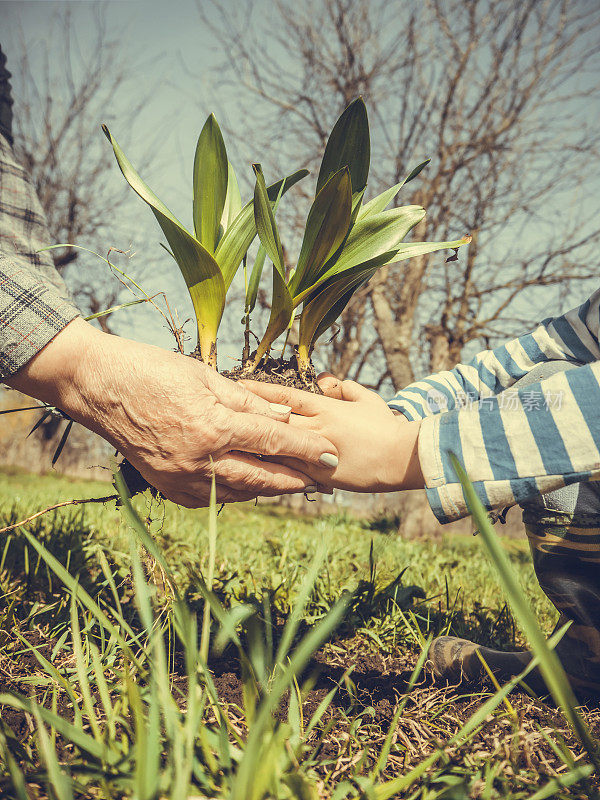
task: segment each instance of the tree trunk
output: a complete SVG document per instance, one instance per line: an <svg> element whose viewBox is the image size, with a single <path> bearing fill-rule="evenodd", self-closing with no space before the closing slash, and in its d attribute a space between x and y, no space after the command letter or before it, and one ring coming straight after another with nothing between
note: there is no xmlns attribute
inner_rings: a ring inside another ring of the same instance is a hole
<svg viewBox="0 0 600 800"><path fill-rule="evenodd" d="M438 331L429 336L430 348L430 367L432 374L450 368L450 348L448 339L443 332Z"/></svg>
<svg viewBox="0 0 600 800"><path fill-rule="evenodd" d="M390 302L390 288L394 280L389 278L390 267L383 267L371 280L371 301L375 318L375 325L384 353L389 373L395 389L399 390L414 381L414 374L410 358L410 350L413 340L416 308L422 292L423 277L428 265L428 255L423 255L404 262L404 272L396 278L400 285L399 291L394 292L395 302L393 307ZM426 224L423 220L414 229L415 240L422 240L426 238ZM415 195L414 202L420 204L422 199L420 195Z"/></svg>

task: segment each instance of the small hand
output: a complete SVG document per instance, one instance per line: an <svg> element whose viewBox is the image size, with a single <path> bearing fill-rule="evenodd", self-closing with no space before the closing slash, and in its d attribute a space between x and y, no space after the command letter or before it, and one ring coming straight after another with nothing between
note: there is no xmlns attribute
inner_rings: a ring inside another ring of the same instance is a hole
<svg viewBox="0 0 600 800"><path fill-rule="evenodd" d="M377 394L351 381L338 381L330 375L321 375L318 383L328 397L285 387L251 381L242 381L246 387L266 400L291 406L293 411L289 426L317 433L335 444L339 457L339 464L326 468L300 464L297 460L279 459L285 465L308 472L320 485L357 491L380 492L423 487L423 481L418 458L418 440L419 422L409 422L403 415L397 416Z"/></svg>

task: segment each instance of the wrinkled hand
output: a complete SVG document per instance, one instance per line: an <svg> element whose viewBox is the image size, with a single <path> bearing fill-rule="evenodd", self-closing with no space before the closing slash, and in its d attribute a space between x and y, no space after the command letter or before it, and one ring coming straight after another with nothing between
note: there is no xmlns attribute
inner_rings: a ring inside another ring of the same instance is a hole
<svg viewBox="0 0 600 800"><path fill-rule="evenodd" d="M102 333L79 318L65 327L49 344L15 375L5 381L10 386L62 409L77 421L102 436L130 461L148 482L169 499L189 508L208 504L213 464L219 502L232 502L287 493L315 491L314 480L307 475L306 466L316 465L326 452L335 461L338 452L321 434L287 425L290 410L271 403L222 376L199 361L149 345ZM296 469L267 462L258 455L281 458L292 457L303 467Z"/></svg>
<svg viewBox="0 0 600 800"><path fill-rule="evenodd" d="M382 492L423 487L423 479L418 458L418 442L419 422L410 422L402 415L396 415L377 394L352 381L339 381L327 373L319 377L319 384L325 397L285 387L251 381L243 381L244 386L269 401L292 406L290 426L319 434L336 445L340 463L332 469L300 463L297 459L284 459L280 462L292 468L307 471L320 485L356 491Z"/></svg>

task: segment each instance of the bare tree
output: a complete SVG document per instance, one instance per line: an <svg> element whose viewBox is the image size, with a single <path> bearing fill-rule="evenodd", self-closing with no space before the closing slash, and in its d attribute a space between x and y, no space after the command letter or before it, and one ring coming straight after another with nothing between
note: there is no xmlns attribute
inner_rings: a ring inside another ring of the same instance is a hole
<svg viewBox="0 0 600 800"><path fill-rule="evenodd" d="M111 246L117 245L116 237L125 235L119 227L120 210L131 199L124 184L115 179L114 157L100 130L100 122L110 122L113 111L123 100L127 100L129 120L134 120L144 104L133 82L134 67L121 37L108 34L102 7L90 8L90 30L94 31L93 41L83 47L77 39L69 8L56 15L46 40L31 47L22 34L20 38L21 56L16 66L10 65L14 75L15 108L14 113L15 154L28 170L44 209L53 244L72 243L89 248L104 255ZM99 262L73 248L52 250L55 265L63 275L80 308L93 314L115 305L125 287ZM101 317L98 322L105 330L110 331L110 317Z"/></svg>
<svg viewBox="0 0 600 800"><path fill-rule="evenodd" d="M590 188L599 168L599 128L597 119L600 12L595 4L563 0L431 0L390 3L383 0L279 0L270 6L268 22L251 2L232 10L208 1L199 4L202 18L228 59L219 68L220 81L236 88L247 121L242 136L260 153L277 150L288 165L316 165L322 154L327 134L342 109L358 94L364 97L370 112L373 143L370 188L373 193L402 179L413 166L430 156L432 162L399 198L399 202L423 204L429 213L414 233L419 239L454 239L471 232L474 240L457 261L431 254L381 270L344 312L337 337L317 354L337 375L353 377L377 388L389 383L402 388L419 372L450 367L470 342L486 343L508 337L545 315L546 303L564 295L587 279L597 279L598 215Z"/></svg>

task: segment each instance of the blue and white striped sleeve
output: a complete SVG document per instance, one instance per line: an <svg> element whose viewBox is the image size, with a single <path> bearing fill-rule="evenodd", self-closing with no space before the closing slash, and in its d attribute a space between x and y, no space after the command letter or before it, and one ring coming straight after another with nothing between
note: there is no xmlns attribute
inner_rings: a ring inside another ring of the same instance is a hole
<svg viewBox="0 0 600 800"><path fill-rule="evenodd" d="M482 351L466 364L459 364L454 369L438 373L413 383L397 393L389 402L390 407L401 412L410 420L420 419L442 412L462 407L480 399L494 396L508 388L525 375L537 364L547 361L564 360L576 364L589 364L600 358L599 334L600 326L600 289L582 305L559 317L546 319L534 330L495 349Z"/></svg>
<svg viewBox="0 0 600 800"><path fill-rule="evenodd" d="M450 459L451 452L463 463L479 497L487 509L509 506L572 483L600 479L600 348L598 343L600 290L581 306L560 317L543 321L534 331L495 350L484 351L467 364L417 382L396 395L390 405L412 419L422 419L419 435L419 458L431 507L440 522L448 522L466 515L468 511L463 493ZM563 360L581 365L520 389L506 390L536 365L551 360Z"/></svg>
<svg viewBox="0 0 600 800"><path fill-rule="evenodd" d="M467 515L468 511L463 493L450 459L451 452L462 462L483 505L488 509L512 505L572 483L600 479L600 361L556 374L524 388L481 400L476 406L429 416L421 422L418 446L419 458L429 502L438 520L445 523Z"/></svg>

